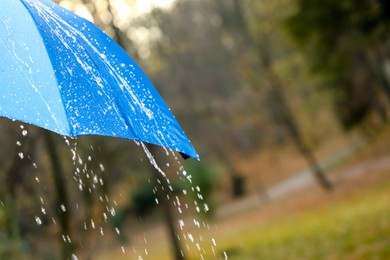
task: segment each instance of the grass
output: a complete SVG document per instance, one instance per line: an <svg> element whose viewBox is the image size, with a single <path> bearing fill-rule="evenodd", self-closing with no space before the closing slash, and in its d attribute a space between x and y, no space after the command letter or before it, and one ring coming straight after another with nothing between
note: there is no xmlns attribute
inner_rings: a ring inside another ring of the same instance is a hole
<svg viewBox="0 0 390 260"><path fill-rule="evenodd" d="M238 232L232 237L219 239L219 246L225 249L230 259L390 259L390 204L390 181L386 181L352 196L328 204L317 209L304 211L269 222L257 224L253 223L252 228Z"/></svg>
<svg viewBox="0 0 390 260"><path fill-rule="evenodd" d="M218 231L213 234L218 244L220 258L223 259L223 251L227 254L230 259L276 259L390 259L390 186L389 169L375 172L370 172L340 185L331 193L324 192L315 187L308 188L295 193L288 197L235 217L218 223L219 227ZM381 133L367 146L347 162L342 168L353 166L365 161L369 161L390 153L390 132L388 128ZM216 259L215 255L211 252L205 252L206 259ZM194 253L191 259L200 259Z"/></svg>

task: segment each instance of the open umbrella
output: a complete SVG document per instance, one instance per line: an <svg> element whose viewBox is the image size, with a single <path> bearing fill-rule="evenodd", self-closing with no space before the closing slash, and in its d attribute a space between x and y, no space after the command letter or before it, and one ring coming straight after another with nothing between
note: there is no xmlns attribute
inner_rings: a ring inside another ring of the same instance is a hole
<svg viewBox="0 0 390 260"><path fill-rule="evenodd" d="M102 31L86 20L48 0L7 0L2 2L0 10L0 116L22 121L68 136L101 135L132 139L162 146L194 158L199 157L162 98L145 75L124 50Z"/></svg>

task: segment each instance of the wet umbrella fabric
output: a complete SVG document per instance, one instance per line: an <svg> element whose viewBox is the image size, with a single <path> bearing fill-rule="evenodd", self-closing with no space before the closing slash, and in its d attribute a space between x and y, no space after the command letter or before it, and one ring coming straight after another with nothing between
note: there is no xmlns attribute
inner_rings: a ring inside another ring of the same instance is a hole
<svg viewBox="0 0 390 260"><path fill-rule="evenodd" d="M0 12L0 116L18 120L39 126L63 135L73 136L90 135L101 135L132 139L162 146L197 159L198 155L161 97L147 77L121 47L94 25L71 12L48 0L4 0Z"/></svg>

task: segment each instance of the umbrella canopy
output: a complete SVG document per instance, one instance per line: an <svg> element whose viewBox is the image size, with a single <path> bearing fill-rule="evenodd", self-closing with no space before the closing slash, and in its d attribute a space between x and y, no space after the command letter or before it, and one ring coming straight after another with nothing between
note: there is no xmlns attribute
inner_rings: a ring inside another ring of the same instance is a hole
<svg viewBox="0 0 390 260"><path fill-rule="evenodd" d="M194 158L199 158L195 150L158 92L133 60L126 54L124 50L102 31L86 20L48 0L8 0L3 2L0 11L0 116L23 121L67 136L98 135L132 139L162 146L177 151Z"/></svg>

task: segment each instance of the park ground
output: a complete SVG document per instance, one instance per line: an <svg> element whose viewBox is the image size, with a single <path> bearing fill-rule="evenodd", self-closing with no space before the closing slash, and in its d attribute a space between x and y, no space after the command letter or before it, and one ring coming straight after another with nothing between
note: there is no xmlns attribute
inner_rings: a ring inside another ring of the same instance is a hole
<svg viewBox="0 0 390 260"><path fill-rule="evenodd" d="M331 167L328 174L335 184L335 189L329 192L318 187L315 182L307 182L298 189L293 189L274 199L266 200L259 195L259 200L248 207L237 209L205 221L207 228L183 231L200 239L199 245L195 246L184 243L188 246L187 256L191 259L224 259L226 255L230 259L390 259L390 132L390 128L386 127L340 163ZM164 226L160 224L154 224L133 234L131 243L125 246L128 253L124 254L118 249L106 249L99 253L101 259L130 259L153 259L171 259L170 246ZM277 186L277 181L271 185ZM235 204L240 205L239 199Z"/></svg>

